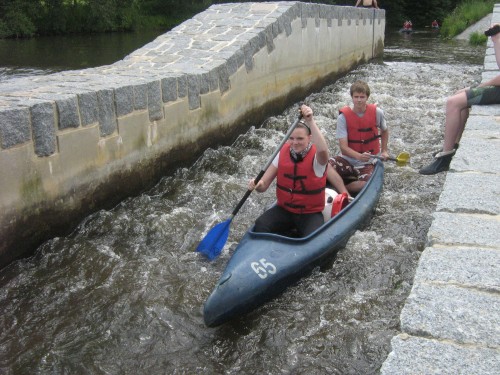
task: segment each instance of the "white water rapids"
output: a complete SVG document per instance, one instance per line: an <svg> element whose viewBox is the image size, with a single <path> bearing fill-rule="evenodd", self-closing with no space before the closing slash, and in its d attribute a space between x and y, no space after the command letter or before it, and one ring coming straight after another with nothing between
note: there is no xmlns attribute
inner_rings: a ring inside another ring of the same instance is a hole
<svg viewBox="0 0 500 375"><path fill-rule="evenodd" d="M390 150L394 155L407 150L412 156L410 165L403 168L387 161L384 189L376 211L369 224L353 235L347 245L328 266L317 270L277 298L247 316L212 330L203 325L202 306L217 280L235 245L255 219L274 198L273 188L264 194L253 193L233 221L227 246L216 261L208 262L194 250L207 231L217 223L226 219L245 192L247 180L257 175L293 120L297 105L242 134L233 145L207 151L194 165L165 177L147 193L127 199L112 210L102 210L88 217L67 237L54 238L41 246L33 257L15 262L0 272L0 374L197 374L376 374L390 351L390 339L398 332L400 311L411 288L413 277L445 176L420 176L417 169L431 160L431 151L439 149L442 140L445 98L456 90L479 80L485 47L472 47L464 43L446 42L430 31L405 35L388 32L384 58L364 64L321 91L304 98L314 110L316 121L325 133L333 153L338 151L334 135L338 108L350 103L349 86L356 79L367 80L372 90L370 100L384 109L390 130Z"/></svg>

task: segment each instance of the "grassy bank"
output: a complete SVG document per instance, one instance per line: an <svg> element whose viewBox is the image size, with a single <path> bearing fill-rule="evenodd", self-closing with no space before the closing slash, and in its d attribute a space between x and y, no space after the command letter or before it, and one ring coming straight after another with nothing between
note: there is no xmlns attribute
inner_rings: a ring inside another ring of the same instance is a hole
<svg viewBox="0 0 500 375"><path fill-rule="evenodd" d="M492 12L494 4L499 0L465 0L449 15L442 21L441 34L444 37L451 38L456 36L473 24ZM471 44L481 44L486 43L487 38L481 33L476 32L471 35L470 40Z"/></svg>

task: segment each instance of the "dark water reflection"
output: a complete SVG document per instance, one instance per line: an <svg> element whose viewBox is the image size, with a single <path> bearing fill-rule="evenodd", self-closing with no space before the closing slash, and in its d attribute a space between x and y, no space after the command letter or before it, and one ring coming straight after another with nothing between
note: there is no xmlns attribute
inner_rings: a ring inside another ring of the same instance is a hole
<svg viewBox="0 0 500 375"><path fill-rule="evenodd" d="M391 133L390 150L395 154L406 149L412 156L411 164L403 168L387 162L384 190L373 218L363 230L356 232L331 265L315 271L276 299L245 317L215 329L204 328L201 309L237 242L262 209L273 200L273 191L251 195L233 222L228 243L219 259L211 264L193 252L198 242L215 223L225 220L246 190L246 179L257 174L281 139L295 115L296 106L241 135L233 145L207 151L193 166L166 177L147 193L125 200L112 210L100 211L88 217L67 237L55 238L41 246L32 258L18 261L0 272L0 373L13 374L51 373L132 374L142 373L283 374L376 374L390 350L390 339L398 332L400 311L410 290L415 270L444 180L445 174L424 177L417 173L418 167L430 159L430 151L439 147L442 137L444 97L479 79L485 49L437 39L435 34L422 32L407 36L396 33L388 35L383 59L359 67L332 85L306 98L314 110L317 122L325 132L333 152L337 150L334 135L338 108L350 102L348 88L355 79L367 80L372 90L372 100L385 110Z"/></svg>
<svg viewBox="0 0 500 375"><path fill-rule="evenodd" d="M140 31L142 32L118 33L105 33L44 37L24 39L0 39L0 81L22 76L40 75L72 69L83 69L111 64L118 61L135 50L143 46L154 39L165 31Z"/></svg>

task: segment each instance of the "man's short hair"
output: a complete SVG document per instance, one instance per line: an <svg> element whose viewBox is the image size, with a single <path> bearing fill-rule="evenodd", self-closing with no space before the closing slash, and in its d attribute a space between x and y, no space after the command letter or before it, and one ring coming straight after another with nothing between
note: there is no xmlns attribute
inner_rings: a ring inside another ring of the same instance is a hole
<svg viewBox="0 0 500 375"><path fill-rule="evenodd" d="M368 85L365 81L360 80L356 80L351 86L350 89L350 93L351 97L352 97L354 93L363 93L367 95L368 98L370 95L370 89Z"/></svg>

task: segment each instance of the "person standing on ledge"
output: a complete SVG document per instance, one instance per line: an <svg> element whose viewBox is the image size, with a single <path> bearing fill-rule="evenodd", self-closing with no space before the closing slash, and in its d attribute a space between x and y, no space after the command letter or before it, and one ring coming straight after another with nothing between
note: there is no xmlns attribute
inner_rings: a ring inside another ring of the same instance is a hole
<svg viewBox="0 0 500 375"><path fill-rule="evenodd" d="M472 105L479 105L500 104L500 74L496 77L478 85L478 86L462 89L446 99L446 108L444 141L442 150L436 154L433 162L419 170L419 173L425 175L432 175L449 170L449 166L454 155L457 149L469 115L469 110ZM493 43L497 65L500 70L500 24L496 24L485 32L485 35L490 36Z"/></svg>
<svg viewBox="0 0 500 375"><path fill-rule="evenodd" d="M379 9L378 5L376 0L357 0L355 7L361 6L365 8L374 8Z"/></svg>

